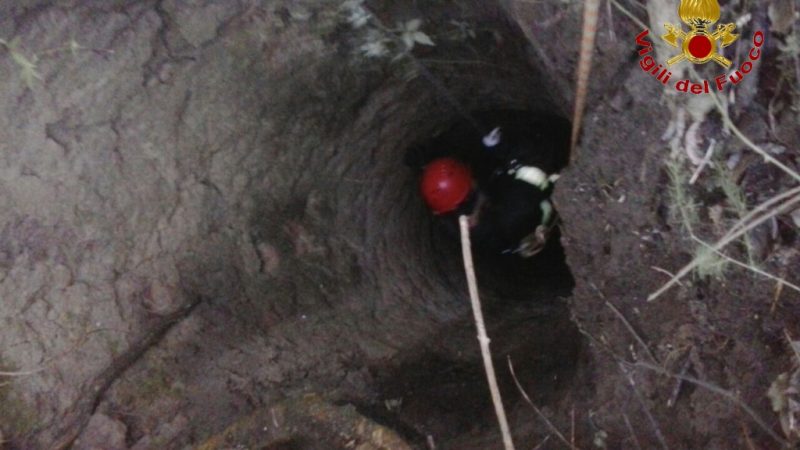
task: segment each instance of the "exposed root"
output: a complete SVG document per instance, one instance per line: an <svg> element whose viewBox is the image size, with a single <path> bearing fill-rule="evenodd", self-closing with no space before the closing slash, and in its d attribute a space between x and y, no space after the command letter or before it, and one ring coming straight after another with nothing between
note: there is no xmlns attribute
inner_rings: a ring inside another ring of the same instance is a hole
<svg viewBox="0 0 800 450"><path fill-rule="evenodd" d="M70 448L83 430L108 389L121 375L144 355L149 349L158 344L161 340L172 327L188 316L201 302L201 298L197 297L182 308L171 314L160 318L144 335L135 342L124 352L112 361L110 365L89 383L83 386L79 399L60 421L61 425L55 434L59 438L45 447L60 450Z"/></svg>

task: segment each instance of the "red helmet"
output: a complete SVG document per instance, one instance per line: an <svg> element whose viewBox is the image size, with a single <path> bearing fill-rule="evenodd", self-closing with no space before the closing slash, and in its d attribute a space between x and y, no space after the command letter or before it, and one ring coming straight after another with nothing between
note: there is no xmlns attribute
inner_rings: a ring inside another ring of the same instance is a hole
<svg viewBox="0 0 800 450"><path fill-rule="evenodd" d="M422 196L434 214L442 214L454 211L468 196L472 189L472 177L470 169L463 163L453 158L444 157L433 160L424 167L420 188Z"/></svg>

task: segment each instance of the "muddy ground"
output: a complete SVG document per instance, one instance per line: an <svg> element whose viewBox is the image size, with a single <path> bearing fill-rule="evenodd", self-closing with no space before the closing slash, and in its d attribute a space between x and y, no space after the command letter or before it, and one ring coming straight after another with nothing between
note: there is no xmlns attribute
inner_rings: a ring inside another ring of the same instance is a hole
<svg viewBox="0 0 800 450"><path fill-rule="evenodd" d="M417 194L417 175L402 165L404 153L473 111L508 107L571 117L582 4L568 1L366 1L371 18L361 23L357 1L142 1L0 0L0 449L336 448L501 448L483 372L457 244L435 227ZM581 143L556 188L555 201L562 218L561 234L536 261L516 265L480 256L477 267L499 379L517 448L568 448L603 448L778 448L794 444L790 401L776 414L770 401L791 399L795 358L789 341L800 334L798 292L760 273L711 258L651 303L646 299L702 249L690 236L715 243L750 209L797 184L790 175L751 152L704 96L671 93L640 69L635 37L650 23L654 43L664 21L678 22L675 5L625 1L602 8ZM754 32L764 30L763 56L744 80L724 95L722 108L745 136L790 170L798 170L799 119L796 2L775 0L767 2L724 1L722 22L739 20L741 39L724 52L738 65L746 57ZM723 250L762 272L797 283L799 216L789 207ZM415 19L434 46L420 42L404 53L401 30ZM525 403L506 366L511 358L519 383L542 413ZM680 68L674 76L713 77L722 69L708 65L692 76ZM713 138L715 151L703 171L691 159L705 153ZM657 42L659 61L672 55Z"/></svg>

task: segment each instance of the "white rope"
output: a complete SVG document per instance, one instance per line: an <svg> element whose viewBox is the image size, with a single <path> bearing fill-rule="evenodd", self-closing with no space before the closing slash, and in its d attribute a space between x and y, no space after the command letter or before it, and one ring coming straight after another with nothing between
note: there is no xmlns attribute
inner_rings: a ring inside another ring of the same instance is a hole
<svg viewBox="0 0 800 450"><path fill-rule="evenodd" d="M505 450L515 450L496 378L493 364L489 347L490 340L487 335L479 297L477 283L472 256L469 229L469 221L467 216L462 215L459 219L460 227L463 259L466 273L470 297L485 369L495 410L501 430Z"/></svg>

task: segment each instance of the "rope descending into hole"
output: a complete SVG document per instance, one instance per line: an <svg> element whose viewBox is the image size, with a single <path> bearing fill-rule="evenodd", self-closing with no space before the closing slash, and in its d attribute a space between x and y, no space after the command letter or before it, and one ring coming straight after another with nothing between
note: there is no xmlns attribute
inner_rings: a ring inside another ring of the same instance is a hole
<svg viewBox="0 0 800 450"><path fill-rule="evenodd" d="M487 335L479 297L472 256L469 229L469 217L462 214L459 218L462 252L470 297L485 369L495 410L501 431L505 450L515 450L511 435L497 382L489 346L490 340Z"/></svg>

